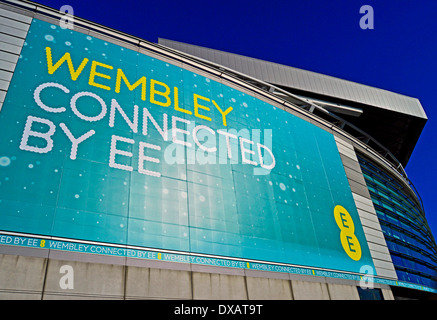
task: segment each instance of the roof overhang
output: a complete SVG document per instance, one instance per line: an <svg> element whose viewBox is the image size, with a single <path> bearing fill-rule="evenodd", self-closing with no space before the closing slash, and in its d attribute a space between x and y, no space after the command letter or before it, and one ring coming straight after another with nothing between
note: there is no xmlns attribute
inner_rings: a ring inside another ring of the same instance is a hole
<svg viewBox="0 0 437 320"><path fill-rule="evenodd" d="M418 99L389 91L313 72L248 57L160 38L158 43L165 46L214 63L274 85L338 115L368 134L389 150L405 167L427 121L426 113ZM281 97L281 92L274 93Z"/></svg>

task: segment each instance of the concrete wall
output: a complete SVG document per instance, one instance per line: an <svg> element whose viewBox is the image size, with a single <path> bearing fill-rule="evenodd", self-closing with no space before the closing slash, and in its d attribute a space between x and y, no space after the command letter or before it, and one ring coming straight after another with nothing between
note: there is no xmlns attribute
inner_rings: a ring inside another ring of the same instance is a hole
<svg viewBox="0 0 437 320"><path fill-rule="evenodd" d="M99 263L83 261L53 259L49 258L7 254L0 254L0 300L11 299L35 299L39 300L66 299L109 299L113 300L130 299L239 300L359 300L356 282L320 277L285 274L261 271L229 269L224 272L223 268L210 268L201 271L185 266L181 268L180 264L163 262L159 266L142 262L142 266L133 265L126 260L124 264ZM382 286L384 299L394 299L389 286ZM64 265L71 266L72 273L60 270ZM67 283L72 287L62 288ZM66 280L67 275L73 277Z"/></svg>

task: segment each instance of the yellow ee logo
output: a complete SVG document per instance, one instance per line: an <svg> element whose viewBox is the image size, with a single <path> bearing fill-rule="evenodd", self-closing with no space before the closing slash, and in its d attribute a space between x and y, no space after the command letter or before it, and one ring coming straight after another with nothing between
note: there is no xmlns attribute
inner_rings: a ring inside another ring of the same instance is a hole
<svg viewBox="0 0 437 320"><path fill-rule="evenodd" d="M341 243L343 248L347 254L352 260L356 261L360 260L362 253L360 244L357 238L354 233L355 229L354 224L352 218L348 212L343 206L337 205L334 209L334 214L335 220L337 224L341 231L340 236Z"/></svg>

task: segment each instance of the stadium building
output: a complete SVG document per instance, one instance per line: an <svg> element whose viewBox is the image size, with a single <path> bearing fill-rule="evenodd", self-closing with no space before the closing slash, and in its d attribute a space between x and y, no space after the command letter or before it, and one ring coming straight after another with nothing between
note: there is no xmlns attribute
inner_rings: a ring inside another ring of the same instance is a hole
<svg viewBox="0 0 437 320"><path fill-rule="evenodd" d="M427 119L419 99L296 68L164 39L155 44L76 17L66 28L64 15L58 11L29 1L1 1L0 6L0 299L354 299L435 299L437 291L437 246L427 222L421 199L404 170Z"/></svg>

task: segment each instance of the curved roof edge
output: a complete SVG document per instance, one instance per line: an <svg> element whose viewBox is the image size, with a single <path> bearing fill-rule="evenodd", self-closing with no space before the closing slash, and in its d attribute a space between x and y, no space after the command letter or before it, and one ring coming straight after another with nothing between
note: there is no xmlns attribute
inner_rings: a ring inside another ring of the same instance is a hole
<svg viewBox="0 0 437 320"><path fill-rule="evenodd" d="M425 119L428 118L419 100L415 98L362 84L314 72L280 64L222 51L198 46L161 38L159 38L157 43L230 68L258 79L281 86L289 87L304 91L310 91L322 95L347 100L353 102L360 103Z"/></svg>

